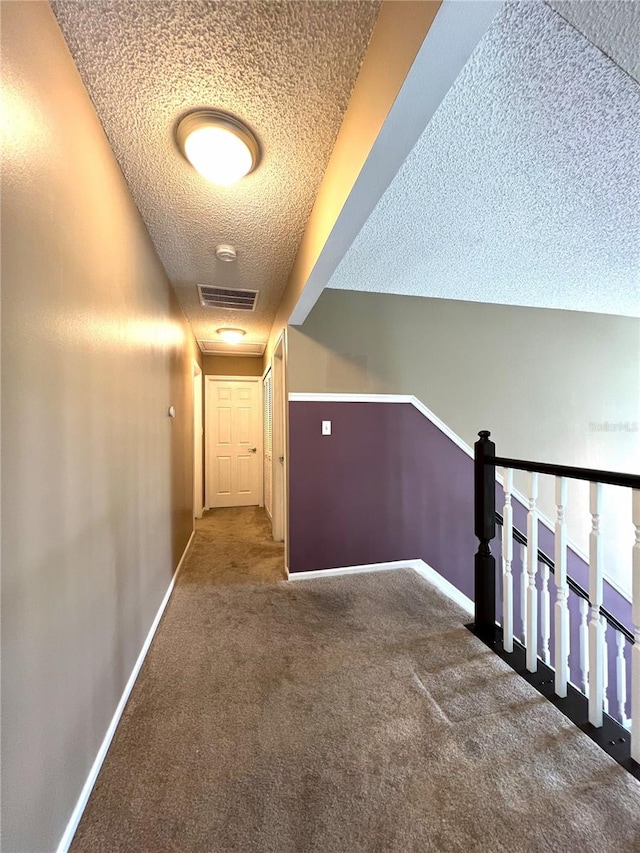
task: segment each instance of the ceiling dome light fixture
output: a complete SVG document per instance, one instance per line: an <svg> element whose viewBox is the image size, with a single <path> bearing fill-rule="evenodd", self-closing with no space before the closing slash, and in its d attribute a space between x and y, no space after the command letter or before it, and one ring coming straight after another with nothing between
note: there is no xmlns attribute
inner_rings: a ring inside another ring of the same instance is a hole
<svg viewBox="0 0 640 853"><path fill-rule="evenodd" d="M176 131L178 144L184 156L203 177L216 184L223 185L233 184L256 168L260 158L259 146L256 138L244 124L231 115L215 110L197 110L185 116L179 123Z"/></svg>
<svg viewBox="0 0 640 853"><path fill-rule="evenodd" d="M245 334L244 330L237 328L225 328L227 327L217 329L217 333L225 343L233 344L241 342Z"/></svg>

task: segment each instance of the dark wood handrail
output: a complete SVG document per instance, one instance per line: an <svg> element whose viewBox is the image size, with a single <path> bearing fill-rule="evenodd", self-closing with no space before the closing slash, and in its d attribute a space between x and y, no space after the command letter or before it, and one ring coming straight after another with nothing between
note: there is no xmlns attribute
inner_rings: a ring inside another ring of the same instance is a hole
<svg viewBox="0 0 640 853"><path fill-rule="evenodd" d="M629 643L634 644L635 642L634 634L627 628L614 616L605 608L601 606L600 613L613 628L623 634ZM588 592L583 587L567 575L567 582L570 589L580 597L585 600L590 604ZM537 550L538 561L547 565L551 572L555 574L555 564L553 559L540 549ZM522 545L527 546L527 539L525 534L512 524L513 539ZM497 510L495 514L497 523L501 528L503 525L503 517Z"/></svg>
<svg viewBox="0 0 640 853"><path fill-rule="evenodd" d="M495 472L497 466L599 483L603 483L640 490L640 475L536 462L497 456L490 431L484 429L478 433L479 439L474 446L474 511L475 533L480 543L475 558L475 630L479 635L491 637L494 633L495 593L495 560L491 552L490 544L495 536L495 527L497 516L495 502ZM634 642L633 634L607 611L601 608L600 612L610 624L622 633L629 642ZM568 579L570 589L589 602L588 594L574 580ZM549 556L538 550L538 558L555 572L555 565ZM526 545L526 536L514 528L514 538Z"/></svg>
<svg viewBox="0 0 640 853"><path fill-rule="evenodd" d="M636 475L592 469L535 462L510 458L493 456L485 456L482 464L553 475L556 476L597 482L636 489L640 489L640 475Z"/></svg>

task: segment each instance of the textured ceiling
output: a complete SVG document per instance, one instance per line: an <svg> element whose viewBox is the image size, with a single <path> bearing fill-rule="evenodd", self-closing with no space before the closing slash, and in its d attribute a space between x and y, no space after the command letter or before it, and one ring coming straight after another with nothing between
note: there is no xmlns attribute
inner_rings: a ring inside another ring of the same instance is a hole
<svg viewBox="0 0 640 853"><path fill-rule="evenodd" d="M537 1L504 6L331 279L330 287L631 315L640 313L640 85L548 6ZM627 4L609 3L609 15L637 21L619 8ZM627 36L639 49L640 30Z"/></svg>
<svg viewBox="0 0 640 853"><path fill-rule="evenodd" d="M585 36L616 62L619 66L640 82L640 3L629 0L546 0L550 5Z"/></svg>
<svg viewBox="0 0 640 853"><path fill-rule="evenodd" d="M377 16L378 2L256 2L114 2L62 0L51 5L162 261L198 339L215 338L215 329L224 324L247 328L247 341L266 341L308 217ZM178 153L174 140L175 121L189 109L207 105L240 115L257 134L263 153L259 168L233 187L217 187L203 180ZM250 288L261 291L254 314L201 308L195 284ZM219 243L231 243L238 251L237 264L217 262L213 249Z"/></svg>

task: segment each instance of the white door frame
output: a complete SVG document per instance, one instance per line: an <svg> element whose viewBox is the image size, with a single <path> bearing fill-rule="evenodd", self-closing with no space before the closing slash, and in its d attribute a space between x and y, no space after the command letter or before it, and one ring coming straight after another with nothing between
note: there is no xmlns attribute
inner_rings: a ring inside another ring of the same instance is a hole
<svg viewBox="0 0 640 853"><path fill-rule="evenodd" d="M262 462L263 456L263 395L262 380L260 376L232 376L207 374L205 378L205 383L210 381L235 382L247 382L256 383L258 390L258 403L260 415L260 427L258 431L257 446L257 455L261 463L258 467L259 475L258 489L259 501L259 506L263 506L263 466ZM206 445L208 438L209 427L211 414L208 407L207 400L206 385L204 396L205 404L205 508L209 509L211 505L208 492L209 476L209 459Z"/></svg>
<svg viewBox="0 0 640 853"><path fill-rule="evenodd" d="M193 513L194 517L199 519L203 517L204 497L203 481L204 475L204 456L203 451L204 441L203 406L203 371L197 361L193 358L193 394L194 416L193 420L194 428L194 470Z"/></svg>
<svg viewBox="0 0 640 853"><path fill-rule="evenodd" d="M273 375L270 363L262 375L263 405L263 504L273 527L273 520L272 516L273 506L273 401ZM267 450L264 438L266 435L266 400L265 385L268 377L270 377L271 383L271 455L270 487L267 486L266 469L266 454Z"/></svg>
<svg viewBox="0 0 640 853"><path fill-rule="evenodd" d="M285 542L285 568L288 573L289 559L289 500L288 477L289 454L288 437L288 393L287 370L287 337L285 328L280 336L275 346L271 360L272 378L272 475L272 528L274 540Z"/></svg>

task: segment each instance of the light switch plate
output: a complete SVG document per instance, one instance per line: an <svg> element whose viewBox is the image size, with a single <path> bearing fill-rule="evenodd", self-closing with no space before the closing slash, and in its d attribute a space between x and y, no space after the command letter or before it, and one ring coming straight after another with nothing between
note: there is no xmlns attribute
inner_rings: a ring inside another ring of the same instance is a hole
<svg viewBox="0 0 640 853"><path fill-rule="evenodd" d="M323 420L322 423L322 435L331 435L331 421L329 420Z"/></svg>

